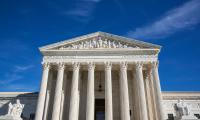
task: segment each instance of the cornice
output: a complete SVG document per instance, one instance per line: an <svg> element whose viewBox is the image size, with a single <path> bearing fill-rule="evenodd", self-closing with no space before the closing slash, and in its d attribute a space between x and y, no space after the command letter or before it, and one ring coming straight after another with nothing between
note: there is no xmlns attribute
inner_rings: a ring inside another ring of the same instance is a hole
<svg viewBox="0 0 200 120"><path fill-rule="evenodd" d="M167 92L169 91L163 91L162 94L164 100L175 100L179 99L190 100L200 100L200 92L198 91L185 91L187 92L179 91L173 91Z"/></svg>
<svg viewBox="0 0 200 120"><path fill-rule="evenodd" d="M20 98L33 99L37 99L38 97L38 93L36 92L0 92L0 100L12 100L14 98Z"/></svg>

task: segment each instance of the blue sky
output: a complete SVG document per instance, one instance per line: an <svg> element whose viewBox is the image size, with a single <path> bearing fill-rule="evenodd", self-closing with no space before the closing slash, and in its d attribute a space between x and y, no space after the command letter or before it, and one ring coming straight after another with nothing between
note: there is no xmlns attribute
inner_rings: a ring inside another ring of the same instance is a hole
<svg viewBox="0 0 200 120"><path fill-rule="evenodd" d="M0 82L0 91L38 91L41 78L41 55L39 52L38 47L66 39L85 34L98 31L102 31L115 34L138 39L148 42L154 43L163 46L159 57L160 61L159 68L162 91L200 91L200 63L199 65L200 53L200 0L55 0L0 0Z"/></svg>

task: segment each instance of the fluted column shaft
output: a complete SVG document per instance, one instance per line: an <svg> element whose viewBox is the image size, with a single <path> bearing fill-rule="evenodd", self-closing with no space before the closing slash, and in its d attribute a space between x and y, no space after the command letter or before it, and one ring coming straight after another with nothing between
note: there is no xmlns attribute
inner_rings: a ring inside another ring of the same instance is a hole
<svg viewBox="0 0 200 120"><path fill-rule="evenodd" d="M105 120L113 120L113 111L112 96L112 79L111 70L112 66L111 63L106 63L105 66Z"/></svg>
<svg viewBox="0 0 200 120"><path fill-rule="evenodd" d="M86 120L94 120L94 104L95 96L94 91L95 93L94 88L94 73L95 65L93 63L89 63L88 66L88 75L87 90L87 99L86 114Z"/></svg>
<svg viewBox="0 0 200 120"><path fill-rule="evenodd" d="M73 70L72 85L71 92L70 103L69 118L69 120L78 120L79 110L79 92L78 88L79 84L79 72L80 64L78 63L74 63L73 66Z"/></svg>
<svg viewBox="0 0 200 120"><path fill-rule="evenodd" d="M63 63L59 63L58 66L58 72L56 84L55 91L55 93L53 107L52 120L59 120L60 112L61 105L62 89L64 74L64 65Z"/></svg>
<svg viewBox="0 0 200 120"><path fill-rule="evenodd" d="M65 101L64 97L65 93L64 95L64 90L62 90L61 99L61 103L60 114L59 119L62 120L63 116L63 111L64 107L63 109L64 105L64 99Z"/></svg>
<svg viewBox="0 0 200 120"><path fill-rule="evenodd" d="M44 111L43 120L47 120L47 115L49 103L49 99L50 93L48 89L46 95L45 106Z"/></svg>
<svg viewBox="0 0 200 120"><path fill-rule="evenodd" d="M120 99L121 115L121 120L130 120L130 114L129 109L130 111L129 104L129 99L128 88L127 73L127 63L123 62L121 63L120 64Z"/></svg>
<svg viewBox="0 0 200 120"><path fill-rule="evenodd" d="M139 107L140 111L140 119L143 120L148 120L147 108L146 99L145 91L144 82L142 69L143 67L142 63L136 63L136 78L138 86L139 94L139 102L140 106L139 104L140 108Z"/></svg>
<svg viewBox="0 0 200 120"><path fill-rule="evenodd" d="M149 80L151 93L152 98L151 96L152 103L151 101L152 105L153 118L154 117L153 119L155 120L159 120L157 113L157 112L156 108L157 110L156 106L157 102L156 103L156 98L155 94L156 94L155 90L153 77L152 74L152 69L149 69L149 73L148 71L149 76Z"/></svg>
<svg viewBox="0 0 200 120"><path fill-rule="evenodd" d="M157 101L155 102L158 104L156 104L158 119L160 120L164 120L164 116L163 112L162 101L161 90L159 77L158 70L158 63L157 62L153 62L152 65L152 72L153 80L155 87L155 96Z"/></svg>
<svg viewBox="0 0 200 120"><path fill-rule="evenodd" d="M42 81L41 83L39 96L37 105L36 114L35 120L42 120L44 111L45 98L47 89L47 85L48 81L49 71L50 65L48 63L44 63L43 66L43 70Z"/></svg>

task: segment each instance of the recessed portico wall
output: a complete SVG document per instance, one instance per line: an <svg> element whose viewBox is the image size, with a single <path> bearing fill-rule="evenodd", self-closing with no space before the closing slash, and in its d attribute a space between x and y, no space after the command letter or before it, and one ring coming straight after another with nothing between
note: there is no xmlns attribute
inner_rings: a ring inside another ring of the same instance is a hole
<svg viewBox="0 0 200 120"><path fill-rule="evenodd" d="M135 67L134 65L128 65L127 73L128 91L129 99L130 115L131 119L139 117L139 106L137 106L139 102L137 99L138 93L137 95L138 90L137 83L135 83L135 79L136 75L135 70L134 71ZM59 103L61 104L61 109L62 109L61 113L65 113L66 114L61 114L63 119L67 120L69 115L68 116L69 111L70 101L71 92L72 80L73 73L72 68L71 70L72 65L66 65L65 67L63 83L62 90L63 90L62 95L63 102ZM120 80L120 66L116 64L113 65L112 74L112 89L113 115L113 119L117 120L121 120L120 114L121 110L120 107L120 88L119 84ZM87 65L83 64L81 68L80 66L79 79L80 102L79 105L79 120L85 120L86 111L87 91L88 85L87 87L88 76ZM50 72L49 77L47 88L47 95L45 96L48 96L45 103L45 111L44 115L46 115L45 119L46 118L49 119L52 117L53 103L52 104L55 94L55 90L57 79L57 75L58 71L56 65L52 65ZM104 64L100 65L96 65L94 75L95 75L94 79L95 85L95 99L105 99L105 77ZM148 70L148 66L146 64L146 69L144 66L143 72L144 78L146 78ZM99 91L99 85L103 86L101 87L102 91ZM151 100L148 98L149 99L145 101L147 102ZM145 84L145 89L147 88ZM143 80L146 81L147 79Z"/></svg>
<svg viewBox="0 0 200 120"><path fill-rule="evenodd" d="M86 70L82 69L80 71L80 76L79 81L80 81L79 85L80 95L80 103L79 116L79 120L85 120L86 114L86 110L87 90L87 85L88 73ZM116 120L120 120L120 106L119 83L119 73L120 71L116 69L112 71L112 84L113 104L113 119ZM70 101L69 97L70 99L72 76L72 71L68 70L66 70L67 77L64 78L64 86L66 87L63 87L65 99L63 109L63 119L68 120L69 107ZM95 99L105 99L105 73L103 69L100 69L96 68L99 70L95 71ZM133 100L135 95L134 92L135 89L133 87L133 78L134 80L133 70L128 70L127 73L128 80L129 94L129 99L130 103L131 117L134 117L134 113L138 110L134 110L133 105L134 104L136 105L137 103ZM50 72L54 72L54 77L51 82L48 83L48 89L51 94L52 92L51 96L54 96L54 89L50 89L53 88L55 88L56 78L57 71L56 70ZM48 112L48 118L51 118L51 112ZM103 86L101 87L102 91L99 91L99 85ZM101 73L101 81L100 78L100 71ZM50 104L51 106L52 108L52 104ZM52 109L48 109L51 110L52 112Z"/></svg>

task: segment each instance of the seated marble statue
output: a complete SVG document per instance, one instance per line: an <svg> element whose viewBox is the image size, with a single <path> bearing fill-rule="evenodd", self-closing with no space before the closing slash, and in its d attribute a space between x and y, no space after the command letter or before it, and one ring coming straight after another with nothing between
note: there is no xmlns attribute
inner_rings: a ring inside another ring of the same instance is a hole
<svg viewBox="0 0 200 120"><path fill-rule="evenodd" d="M183 101L179 100L177 101L179 102L174 105L174 108L176 112L176 117L182 118L183 115L187 115L188 113L187 107L184 105Z"/></svg>
<svg viewBox="0 0 200 120"><path fill-rule="evenodd" d="M9 103L8 115L15 116L16 117L20 117L23 109L24 108L24 104L21 104L19 99L17 99L15 104Z"/></svg>
<svg viewBox="0 0 200 120"><path fill-rule="evenodd" d="M24 107L24 104L21 104L19 99L17 99L15 104L9 103L8 108L8 113L6 115L2 116L0 116L0 119L2 119L5 120L3 119L8 120L22 120L21 117L22 112Z"/></svg>
<svg viewBox="0 0 200 120"><path fill-rule="evenodd" d="M187 105L186 104L183 100L178 100L178 101L174 106L175 111L176 115L176 118L179 119L177 120L182 119L183 116L189 116L190 114L189 106Z"/></svg>

